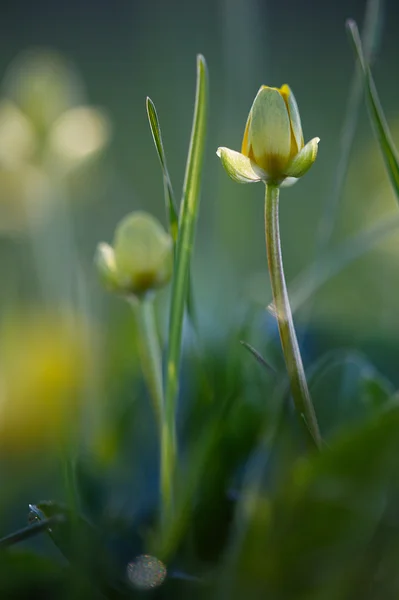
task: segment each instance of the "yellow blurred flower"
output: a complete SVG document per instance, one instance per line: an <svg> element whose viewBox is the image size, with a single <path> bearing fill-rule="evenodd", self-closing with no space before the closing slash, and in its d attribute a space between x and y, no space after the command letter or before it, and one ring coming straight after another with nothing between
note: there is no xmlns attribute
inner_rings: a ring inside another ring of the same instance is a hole
<svg viewBox="0 0 399 600"><path fill-rule="evenodd" d="M66 436L77 424L82 396L82 388L90 368L90 356L88 340L81 324L46 314L36 314L9 320L0 332L0 454L22 454L62 444Z"/></svg>
<svg viewBox="0 0 399 600"><path fill-rule="evenodd" d="M65 171L80 165L83 162L96 156L98 152L102 150L107 143L110 135L110 124L103 111L86 106L80 106L66 111L54 122L48 136L48 145L47 149L50 156L56 160L61 169Z"/></svg>

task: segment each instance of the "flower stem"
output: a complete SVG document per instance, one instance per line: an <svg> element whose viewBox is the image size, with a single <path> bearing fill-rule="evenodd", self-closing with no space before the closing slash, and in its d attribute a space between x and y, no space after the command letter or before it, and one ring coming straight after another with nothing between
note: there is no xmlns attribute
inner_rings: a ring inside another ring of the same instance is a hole
<svg viewBox="0 0 399 600"><path fill-rule="evenodd" d="M320 449L322 442L320 433L314 409L307 384L300 352L294 327L285 280L282 257L279 228L279 187L271 185L266 185L265 206L265 223L266 245L273 299L283 352L290 383L291 391L296 409L301 419L305 424L310 443Z"/></svg>
<svg viewBox="0 0 399 600"><path fill-rule="evenodd" d="M148 389L152 399L154 412L159 432L160 454L160 485L162 508L161 506L162 520L165 520L170 513L172 502L172 482L174 466L173 458L175 444L174 440L175 432L170 430L169 424L165 412L162 379L162 358L156 325L153 301L150 297L132 303L135 314L138 330L140 360Z"/></svg>

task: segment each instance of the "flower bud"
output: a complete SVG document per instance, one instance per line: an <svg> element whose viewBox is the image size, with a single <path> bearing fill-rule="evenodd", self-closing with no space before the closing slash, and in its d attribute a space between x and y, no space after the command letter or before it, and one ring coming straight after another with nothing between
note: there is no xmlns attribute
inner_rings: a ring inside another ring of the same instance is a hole
<svg viewBox="0 0 399 600"><path fill-rule="evenodd" d="M264 86L260 88L251 108L247 121L242 143L241 153L225 148L219 148L217 153L229 175L236 181L243 183L262 181L273 185L290 184L305 174L316 160L319 138L314 138L304 146L301 122L298 107L293 94L287 84L280 88L275 88Z"/></svg>
<svg viewBox="0 0 399 600"><path fill-rule="evenodd" d="M96 253L95 262L102 281L108 289L126 295L132 295L140 297L167 284L171 277L173 268L173 240L165 231L157 220L147 213L138 211L130 214L121 221L116 230L113 247L104 243L99 244Z"/></svg>

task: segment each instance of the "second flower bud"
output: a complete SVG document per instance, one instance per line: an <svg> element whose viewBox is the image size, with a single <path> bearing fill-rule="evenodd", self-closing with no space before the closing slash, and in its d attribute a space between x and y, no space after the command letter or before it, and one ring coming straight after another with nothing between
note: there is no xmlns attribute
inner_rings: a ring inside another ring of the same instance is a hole
<svg viewBox="0 0 399 600"><path fill-rule="evenodd" d="M157 220L146 212L138 211L125 216L116 229L113 246L105 243L99 243L95 258L96 265L102 281L109 290L123 295L141 297L166 285L170 280L173 269L173 242L171 237Z"/></svg>

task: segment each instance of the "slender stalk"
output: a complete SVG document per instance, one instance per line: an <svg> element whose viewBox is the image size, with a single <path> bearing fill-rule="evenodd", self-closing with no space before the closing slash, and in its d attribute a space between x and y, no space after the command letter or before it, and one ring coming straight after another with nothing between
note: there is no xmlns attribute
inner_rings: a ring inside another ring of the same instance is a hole
<svg viewBox="0 0 399 600"><path fill-rule="evenodd" d="M153 298L145 298L138 301L132 301L132 306L135 314L138 333L139 351L141 364L146 383L151 397L154 412L158 427L161 427L161 423L163 407L162 368L162 357L158 337L153 302Z"/></svg>
<svg viewBox="0 0 399 600"><path fill-rule="evenodd" d="M15 544L26 540L36 535L48 530L52 526L61 522L65 519L62 516L56 515L42 521L36 522L30 525L4 537L0 539L0 550L7 548Z"/></svg>
<svg viewBox="0 0 399 600"><path fill-rule="evenodd" d="M305 423L310 440L317 448L321 447L322 441L314 409L308 388L293 322L285 280L282 258L279 228L279 187L266 184L265 207L265 223L266 245L269 269L273 298L283 352L290 382L291 390L296 410L301 418Z"/></svg>
<svg viewBox="0 0 399 600"><path fill-rule="evenodd" d="M157 331L153 301L151 297L130 303L135 313L138 332L140 360L148 389L152 400L154 412L159 432L160 452L160 485L162 505L162 519L166 518L170 511L172 498L172 485L173 463L171 458L174 446L173 436L174 432L169 430L164 409L164 398L162 380L162 358Z"/></svg>

